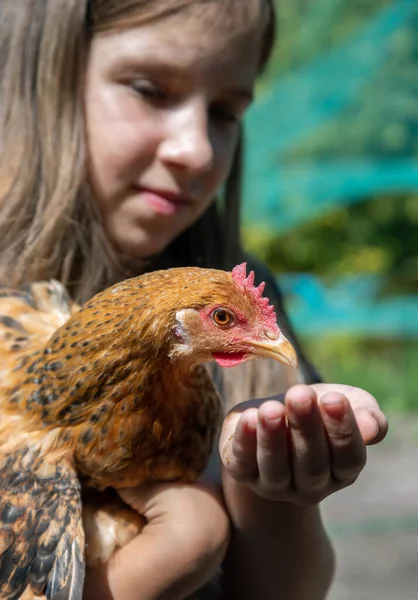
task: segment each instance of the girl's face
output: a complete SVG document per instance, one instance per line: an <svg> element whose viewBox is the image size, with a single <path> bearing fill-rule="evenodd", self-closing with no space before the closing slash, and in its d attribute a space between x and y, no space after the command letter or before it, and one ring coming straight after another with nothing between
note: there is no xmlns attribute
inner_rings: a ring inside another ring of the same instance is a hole
<svg viewBox="0 0 418 600"><path fill-rule="evenodd" d="M227 13L222 19L219 14L219 2L206 5L192 5L186 10L131 29L97 35L93 41L88 66L85 104L91 185L103 217L106 229L116 249L135 257L146 257L159 252L183 231L196 221L209 205L229 172L237 141L240 120L251 99L258 68L262 33L258 22L247 23L243 17L234 25Z"/></svg>

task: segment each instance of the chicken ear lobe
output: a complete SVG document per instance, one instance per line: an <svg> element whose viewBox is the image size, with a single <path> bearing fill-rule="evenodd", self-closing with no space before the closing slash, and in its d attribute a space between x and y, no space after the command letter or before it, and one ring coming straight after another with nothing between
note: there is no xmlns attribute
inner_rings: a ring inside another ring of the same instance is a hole
<svg viewBox="0 0 418 600"><path fill-rule="evenodd" d="M14 600L24 596L25 600L42 597L46 600L82 600L85 567L84 560L84 536L81 517L81 498L79 481L71 464L65 460L53 463L39 456L38 452L27 448L9 455L0 455L0 598Z"/></svg>

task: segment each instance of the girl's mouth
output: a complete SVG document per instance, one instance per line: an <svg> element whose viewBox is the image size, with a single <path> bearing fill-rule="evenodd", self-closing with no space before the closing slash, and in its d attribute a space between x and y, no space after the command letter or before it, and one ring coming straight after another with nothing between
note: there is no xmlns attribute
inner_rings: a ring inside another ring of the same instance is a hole
<svg viewBox="0 0 418 600"><path fill-rule="evenodd" d="M181 213L191 204L191 200L172 191L139 187L138 190L143 200L150 206L151 206L156 213L165 216L172 216Z"/></svg>

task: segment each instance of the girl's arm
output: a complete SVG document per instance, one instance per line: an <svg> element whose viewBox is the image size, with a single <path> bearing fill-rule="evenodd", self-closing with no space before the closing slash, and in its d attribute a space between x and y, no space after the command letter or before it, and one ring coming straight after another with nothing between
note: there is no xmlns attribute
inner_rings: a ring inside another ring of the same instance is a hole
<svg viewBox="0 0 418 600"><path fill-rule="evenodd" d="M318 506L300 507L291 503L268 501L253 493L247 486L225 478L224 489L231 514L233 529L231 543L224 568L224 599L233 598L266 600L282 598L288 600L324 600L332 579L334 566L334 557L330 543L324 531Z"/></svg>
<svg viewBox="0 0 418 600"><path fill-rule="evenodd" d="M187 485L171 483L146 486L121 492L122 499L146 517L147 523L141 533L128 544L116 552L102 567L87 569L83 600L183 600L207 582L217 570L225 554L229 536L229 521L218 490L213 486L201 484Z"/></svg>

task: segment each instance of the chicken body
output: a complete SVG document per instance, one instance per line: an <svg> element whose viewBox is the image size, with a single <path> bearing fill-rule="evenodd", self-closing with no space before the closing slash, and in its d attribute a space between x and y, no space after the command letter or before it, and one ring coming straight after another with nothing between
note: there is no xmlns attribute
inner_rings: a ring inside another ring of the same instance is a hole
<svg viewBox="0 0 418 600"><path fill-rule="evenodd" d="M37 594L49 599L59 592L63 598L81 599L84 564L84 531L99 530L86 521L86 509L83 528L81 493L89 489L124 488L157 481L194 481L206 466L221 414L221 401L203 364L214 359L226 367L260 356L272 356L290 365L295 359L294 352L279 330L268 300L262 297L262 287L254 288L252 275L246 279L243 264L231 273L195 268L184 268L155 272L117 284L96 296L80 309L70 302L62 287L55 282L34 284L30 289L14 293L4 289L0 296L2 382L0 392L0 487L3 493L0 502L0 598L30 598ZM87 543L86 554L102 555L96 544ZM140 529L137 515L132 514L132 536ZM88 519L97 519L97 509Z"/></svg>

